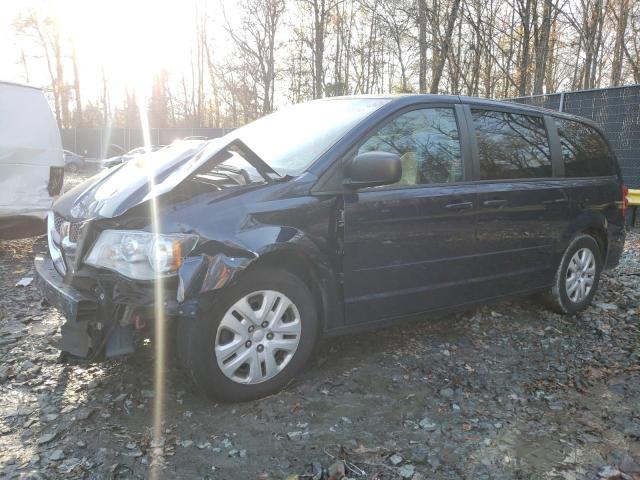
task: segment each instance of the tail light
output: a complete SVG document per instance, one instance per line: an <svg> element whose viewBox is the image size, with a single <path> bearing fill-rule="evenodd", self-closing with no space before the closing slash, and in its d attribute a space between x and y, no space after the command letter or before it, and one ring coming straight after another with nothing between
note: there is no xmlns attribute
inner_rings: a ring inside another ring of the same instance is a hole
<svg viewBox="0 0 640 480"><path fill-rule="evenodd" d="M48 187L48 192L50 196L54 196L59 195L62 190L63 183L64 177L64 167L59 167L51 166L50 171Z"/></svg>
<svg viewBox="0 0 640 480"><path fill-rule="evenodd" d="M621 210L622 212L622 216L625 217L626 215L627 210L629 202L628 197L629 192L629 188L623 185L622 188L622 206Z"/></svg>

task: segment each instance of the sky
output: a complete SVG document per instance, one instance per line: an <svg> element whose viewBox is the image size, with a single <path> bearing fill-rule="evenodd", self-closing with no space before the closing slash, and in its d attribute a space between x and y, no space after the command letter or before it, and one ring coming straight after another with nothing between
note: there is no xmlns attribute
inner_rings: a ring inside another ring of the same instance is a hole
<svg viewBox="0 0 640 480"><path fill-rule="evenodd" d="M125 88L150 85L153 73L165 68L174 71L189 71L189 52L195 42L195 24L196 8L206 8L212 18L221 14L221 0L0 0L0 80L25 83L25 70L19 62L22 49L26 53L30 76L29 83L36 86L44 86L50 82L44 61L33 56L41 55L41 50L33 40L17 34L12 22L21 14L31 9L60 19L62 31L74 40L80 65L80 75L84 96L91 100L99 98L102 83L101 72L103 66L108 77L113 100L118 101L117 95L124 95ZM232 22L236 15L236 2L232 0L223 0L226 14ZM66 81L71 82L73 78L70 65L65 73Z"/></svg>

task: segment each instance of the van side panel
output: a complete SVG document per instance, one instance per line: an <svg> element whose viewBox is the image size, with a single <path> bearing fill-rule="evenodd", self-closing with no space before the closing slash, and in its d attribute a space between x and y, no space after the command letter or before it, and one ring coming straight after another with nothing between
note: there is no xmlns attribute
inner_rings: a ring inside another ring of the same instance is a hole
<svg viewBox="0 0 640 480"><path fill-rule="evenodd" d="M0 230L3 224L15 226L17 220L24 217L44 218L54 199L48 191L51 167L64 167L64 160L60 134L54 117L42 91L31 87L0 83Z"/></svg>
<svg viewBox="0 0 640 480"><path fill-rule="evenodd" d="M562 248L559 255L564 251L573 237L578 233L588 231L594 233L599 232L605 242L605 269L610 269L617 265L623 249L625 236L624 225L618 200L621 199L621 186L619 180L614 176L608 177L580 178L567 179L567 188L570 204L570 215L571 221L564 236Z"/></svg>

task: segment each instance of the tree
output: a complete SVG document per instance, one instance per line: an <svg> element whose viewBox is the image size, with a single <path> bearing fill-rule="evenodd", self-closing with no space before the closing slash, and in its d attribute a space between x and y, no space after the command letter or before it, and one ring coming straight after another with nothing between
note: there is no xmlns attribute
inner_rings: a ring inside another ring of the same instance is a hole
<svg viewBox="0 0 640 480"><path fill-rule="evenodd" d="M241 54L242 59L246 62L245 69L254 81L260 92L262 106L261 113L266 114L273 110L273 101L276 75L275 54L277 32L285 7L284 0L248 0L242 7L241 25L237 30L231 27L227 20L227 31Z"/></svg>

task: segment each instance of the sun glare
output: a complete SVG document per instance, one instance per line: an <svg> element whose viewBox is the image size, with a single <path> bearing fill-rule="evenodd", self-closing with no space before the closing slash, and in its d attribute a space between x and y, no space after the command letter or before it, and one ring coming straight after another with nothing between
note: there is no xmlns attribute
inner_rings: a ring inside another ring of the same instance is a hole
<svg viewBox="0 0 640 480"><path fill-rule="evenodd" d="M188 52L195 38L192 26L195 13L195 0L177 2L142 0L131 1L115 0L104 2L93 0L79 0L57 1L50 0L45 3L49 10L69 34L73 41L83 64L94 63L90 79L85 75L84 81L99 85L102 81L102 71L103 67L110 85L125 85L128 90L138 92L142 89L149 89L153 75L164 69L182 69L189 56Z"/></svg>

